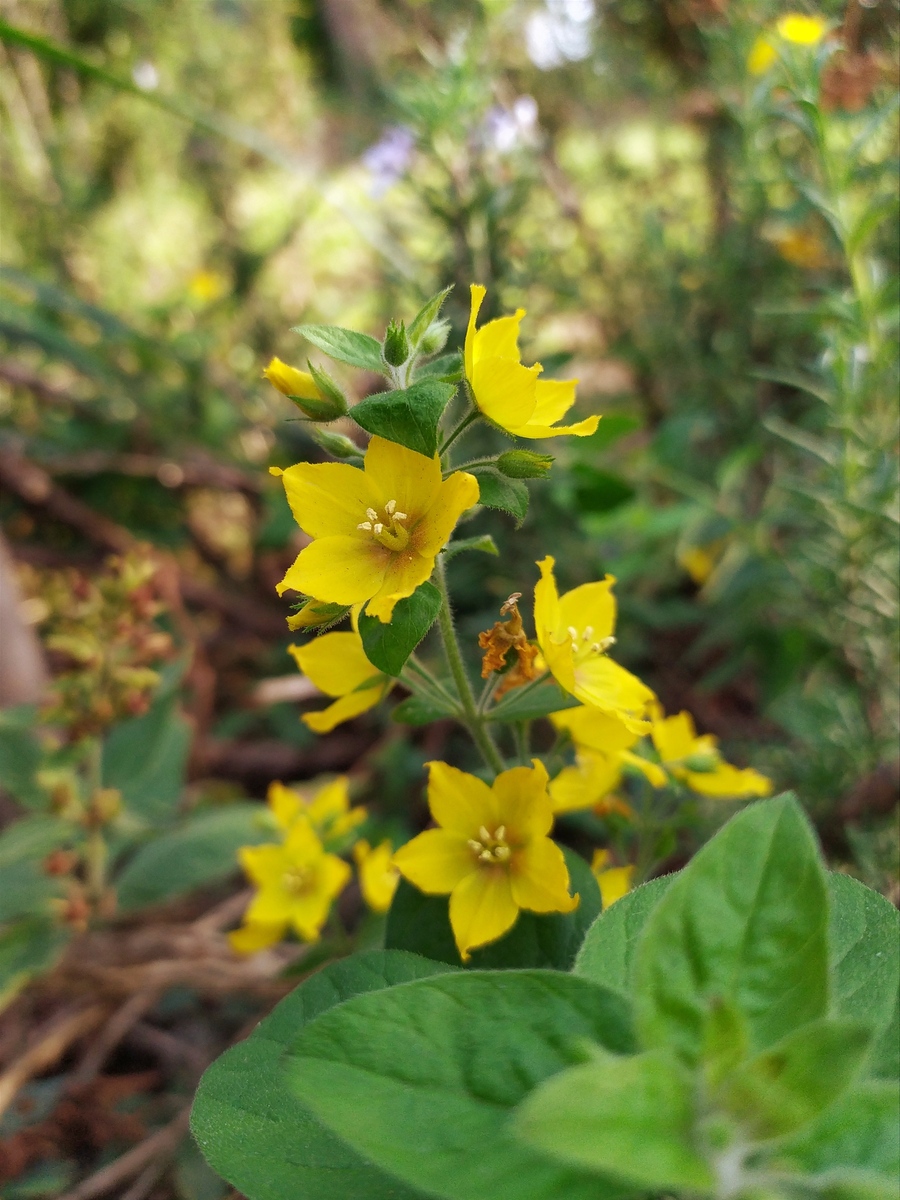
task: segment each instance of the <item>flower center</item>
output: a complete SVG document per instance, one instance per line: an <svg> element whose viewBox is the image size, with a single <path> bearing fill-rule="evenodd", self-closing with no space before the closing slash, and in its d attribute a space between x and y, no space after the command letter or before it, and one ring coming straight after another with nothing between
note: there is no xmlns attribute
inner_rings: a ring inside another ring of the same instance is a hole
<svg viewBox="0 0 900 1200"><path fill-rule="evenodd" d="M385 505L382 517L372 506L366 509L366 520L358 524L358 530L370 532L375 540L392 551L403 551L409 542L409 533L400 522L408 520L408 514L397 510L397 500L391 499Z"/></svg>
<svg viewBox="0 0 900 1200"><path fill-rule="evenodd" d="M477 860L488 865L502 864L508 862L511 856L511 849L506 839L506 830L504 825L498 826L492 835L483 824L478 831L478 838L469 839L468 844Z"/></svg>
<svg viewBox="0 0 900 1200"><path fill-rule="evenodd" d="M572 652L576 663L581 662L589 658L605 653L617 640L612 635L601 639L595 639L593 627L589 625L580 632L573 626L569 626L567 631L571 639Z"/></svg>
<svg viewBox="0 0 900 1200"><path fill-rule="evenodd" d="M310 867L294 866L285 871L282 878L282 884L285 891L294 896L299 896L309 889L312 882Z"/></svg>

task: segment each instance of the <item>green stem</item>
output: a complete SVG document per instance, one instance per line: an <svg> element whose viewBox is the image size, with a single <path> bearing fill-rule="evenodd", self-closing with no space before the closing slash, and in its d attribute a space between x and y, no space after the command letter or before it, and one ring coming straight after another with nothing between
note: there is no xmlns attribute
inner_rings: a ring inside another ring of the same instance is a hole
<svg viewBox="0 0 900 1200"><path fill-rule="evenodd" d="M474 696L465 668L454 626L449 594L447 587L445 565L439 557L434 574L443 598L438 617L438 621L446 659L454 680L464 715L463 723L478 747L488 766L498 774L505 769L503 761L476 708Z"/></svg>
<svg viewBox="0 0 900 1200"><path fill-rule="evenodd" d="M459 423L450 433L439 448L439 455L443 456L455 440L471 425L478 419L479 413L477 409L473 409L467 413Z"/></svg>
<svg viewBox="0 0 900 1200"><path fill-rule="evenodd" d="M89 899L94 903L98 902L104 893L106 885L107 847L100 824L93 823L88 827L85 849L86 884ZM87 782L88 804L92 805L95 794L102 788L102 742L99 737L93 739L88 747L87 768Z"/></svg>
<svg viewBox="0 0 900 1200"><path fill-rule="evenodd" d="M401 680L415 694L423 693L452 706L455 711L459 711L459 706L456 698L421 664L411 658L407 663Z"/></svg>

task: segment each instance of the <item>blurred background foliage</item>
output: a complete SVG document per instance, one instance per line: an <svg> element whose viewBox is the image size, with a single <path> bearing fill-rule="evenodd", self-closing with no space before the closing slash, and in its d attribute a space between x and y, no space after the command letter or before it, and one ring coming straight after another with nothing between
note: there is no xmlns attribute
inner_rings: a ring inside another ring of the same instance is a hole
<svg viewBox="0 0 900 1200"><path fill-rule="evenodd" d="M580 381L578 414L605 413L595 436L555 440L552 476L536 483L523 529L487 510L476 521L502 547L499 559L461 555L449 570L470 655L510 591L532 592L537 557L553 552L563 588L612 572L621 609L618 656L653 686L668 711L689 708L735 763L751 763L802 796L833 859L881 890L896 892L898 691L897 0L799 2L793 10L824 19L834 37L785 51L768 71L748 72L748 54L790 6L764 0L0 0L0 513L10 562L1 597L8 656L2 703L32 699L44 675L35 630L58 678L72 667L53 650L69 580L100 578L107 555L163 554L151 600L129 593L120 639L140 639L141 603L172 640L156 701L127 692L94 775L123 794L131 836L149 853L128 858L135 840L115 844L137 907L207 883L235 920L222 878L254 824L267 783L343 769L374 809L370 838L407 836L429 757L468 763L466 745L445 722L409 731L376 711L320 740L298 722L298 704L313 698L285 652L290 638L273 588L304 542L267 467L323 457L309 429L260 375L273 353L301 367L311 350L290 327L325 321L381 335L390 317L410 317L429 294L454 283L446 313L463 334L470 281L488 286L489 317L524 306L524 359ZM83 770L64 745L33 740L34 710L14 706L0 721L0 777L19 805L1 798L0 822L45 803L33 773ZM199 1041L211 1056L259 1012L229 993ZM190 1148L181 1149L166 1196L221 1196ZM193 1043L205 1001L187 1001L180 991L157 1018ZM64 1146L45 1174L20 1195L55 1194L73 1174ZM678 867L715 816L695 813L665 869ZM378 380L328 364L355 399ZM28 885L60 899L37 867L46 845L34 843ZM23 945L2 938L0 974L14 972ZM42 926L47 946L31 953L55 962L57 934ZM100 664L104 629L88 630Z"/></svg>

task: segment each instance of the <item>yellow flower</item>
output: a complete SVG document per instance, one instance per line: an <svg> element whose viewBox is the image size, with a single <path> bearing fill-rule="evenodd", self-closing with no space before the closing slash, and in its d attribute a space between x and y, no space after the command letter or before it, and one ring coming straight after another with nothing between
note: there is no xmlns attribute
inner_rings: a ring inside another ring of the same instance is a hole
<svg viewBox="0 0 900 1200"><path fill-rule="evenodd" d="M550 784L549 789L555 813L602 805L605 813L616 811L627 817L632 815L628 806L610 795L621 781L623 765L629 764L642 772L655 788L664 787L667 781L666 773L657 765L631 752L641 735L634 732L619 719L591 706L581 706L551 715L550 719L558 730L568 730L576 749L576 765L564 768Z"/></svg>
<svg viewBox="0 0 900 1200"><path fill-rule="evenodd" d="M535 624L538 641L549 669L563 688L585 704L597 708L621 721L630 731L639 734L650 731L646 711L654 696L651 690L636 677L608 657L606 651L614 641L616 606L611 590L615 580L609 575L603 581L582 585L559 597L553 571L554 559L548 556L538 563L542 577L535 587Z"/></svg>
<svg viewBox="0 0 900 1200"><path fill-rule="evenodd" d="M298 821L309 823L316 834L326 842L336 842L344 838L366 819L368 811L362 806L350 807L349 782L346 776L340 776L321 786L314 786L306 792L288 788L278 781L271 783L267 795L267 801L277 826L284 834L289 834Z"/></svg>
<svg viewBox="0 0 900 1200"><path fill-rule="evenodd" d="M778 59L777 38L798 45L809 46L817 44L825 35L828 29L828 24L823 18L801 14L787 14L776 22L774 34L770 32L762 34L756 39L748 57L747 66L750 73L757 75L765 73Z"/></svg>
<svg viewBox="0 0 900 1200"><path fill-rule="evenodd" d="M559 381L537 379L543 369L539 363L527 368L522 364L518 343L519 324L526 311L519 308L515 315L499 318L476 330L476 320L486 292L483 286L472 284L471 289L471 309L464 350L466 375L478 408L490 421L516 436L526 438L547 438L567 434L586 436L595 432L600 418L593 416L570 426L554 426L574 404L577 380Z"/></svg>
<svg viewBox="0 0 900 1200"><path fill-rule="evenodd" d="M461 514L478 501L479 489L475 476L457 471L444 481L438 456L431 459L379 437L372 437L362 470L345 463L298 464L282 472L285 490L294 515L301 528L315 540L300 553L276 590L294 589L326 602L353 605L368 601L366 612L388 623L398 600L412 594L432 573L436 555L446 543Z"/></svg>
<svg viewBox="0 0 900 1200"><path fill-rule="evenodd" d="M767 796L772 790L771 780L751 768L739 769L724 761L717 748L717 739L711 735L697 736L691 715L685 711L667 718L660 712L653 722L652 739L662 761L671 774L685 783L692 791L705 796L735 798L751 796Z"/></svg>
<svg viewBox="0 0 900 1200"><path fill-rule="evenodd" d="M598 849L594 852L591 868L601 890L602 907L604 911L631 890L633 874L635 869L634 865L627 865L623 867L606 867L611 857L607 849Z"/></svg>
<svg viewBox="0 0 900 1200"><path fill-rule="evenodd" d="M364 652L360 635L354 631L325 633L303 647L292 645L287 647L300 669L324 694L337 698L333 704L318 712L303 714L302 721L316 733L328 733L342 722L350 719L374 707L386 696L394 681L371 664Z"/></svg>
<svg viewBox="0 0 900 1200"><path fill-rule="evenodd" d="M532 768L518 767L501 773L491 786L442 762L429 762L429 808L438 828L425 831L397 851L393 861L403 875L426 894L450 894L449 913L456 944L463 961L468 961L471 949L497 940L513 926L521 908L540 913L573 911L580 898L568 895L569 875L561 849L548 837L553 821L546 770L537 759Z"/></svg>
<svg viewBox="0 0 900 1200"><path fill-rule="evenodd" d="M285 363L277 357L273 357L263 373L263 377L269 381L278 391L289 397L293 396L309 400L325 400L311 374L293 367Z"/></svg>
<svg viewBox="0 0 900 1200"><path fill-rule="evenodd" d="M338 857L325 851L309 820L301 818L295 821L283 845L266 845L240 848L239 860L246 874L258 889L244 916L244 927L231 936L231 944L238 952L248 953L279 941L290 927L305 942L316 942L326 920L333 901L343 889L352 873L349 865Z"/></svg>
<svg viewBox="0 0 900 1200"><path fill-rule="evenodd" d="M361 892L366 903L375 913L384 913L389 909L399 880L399 873L392 861L393 853L391 840L383 840L375 849L365 840L360 840L353 846L353 854L358 870Z"/></svg>

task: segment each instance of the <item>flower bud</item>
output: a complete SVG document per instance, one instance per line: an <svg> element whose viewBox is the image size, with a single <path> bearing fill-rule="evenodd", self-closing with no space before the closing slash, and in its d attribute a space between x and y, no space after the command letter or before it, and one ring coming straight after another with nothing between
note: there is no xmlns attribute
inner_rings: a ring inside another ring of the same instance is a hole
<svg viewBox="0 0 900 1200"><path fill-rule="evenodd" d="M394 367L400 367L408 360L410 353L410 344L403 320L397 323L392 320L387 327L383 344L383 354L385 362Z"/></svg>
<svg viewBox="0 0 900 1200"><path fill-rule="evenodd" d="M89 805L88 814L88 822L92 825L101 825L109 823L119 816L122 809L122 799L120 791L114 788L101 788L94 792Z"/></svg>
<svg viewBox="0 0 900 1200"><path fill-rule="evenodd" d="M312 433L314 440L324 449L337 458L342 459L363 458L363 451L354 441L347 436L317 427Z"/></svg>
<svg viewBox="0 0 900 1200"><path fill-rule="evenodd" d="M716 770L719 765L720 760L716 754L699 752L689 755L682 760L683 766L688 770L697 773L710 773Z"/></svg>
<svg viewBox="0 0 900 1200"><path fill-rule="evenodd" d="M553 456L533 452L526 450L511 450L500 455L496 464L500 472L508 478L520 479L543 478L548 474L554 460Z"/></svg>
<svg viewBox="0 0 900 1200"><path fill-rule="evenodd" d="M418 348L420 353L425 356L431 356L440 352L446 344L451 328L451 323L446 320L439 320L432 323L422 337Z"/></svg>
<svg viewBox="0 0 900 1200"><path fill-rule="evenodd" d="M335 603L328 603L309 598L301 608L287 618L288 627L294 631L299 630L317 628L333 624L340 620L349 610L348 606Z"/></svg>
<svg viewBox="0 0 900 1200"><path fill-rule="evenodd" d="M318 421L330 421L347 413L347 402L336 382L323 371L309 364L311 374L287 365L274 356L262 375L278 390L292 400L308 418Z"/></svg>

